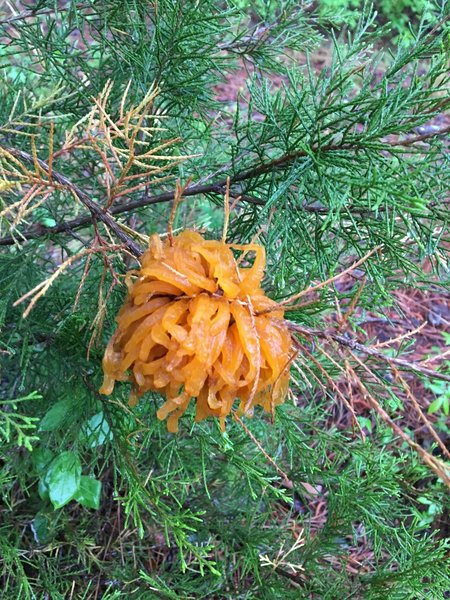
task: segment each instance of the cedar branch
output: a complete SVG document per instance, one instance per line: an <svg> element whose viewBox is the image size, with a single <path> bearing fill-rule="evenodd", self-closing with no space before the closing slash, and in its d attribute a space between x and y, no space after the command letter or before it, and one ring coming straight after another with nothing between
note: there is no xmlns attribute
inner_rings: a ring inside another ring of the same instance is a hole
<svg viewBox="0 0 450 600"><path fill-rule="evenodd" d="M87 193L82 190L63 175L52 168L51 174L52 176L52 181L57 183L70 190L91 213L89 221L97 219L102 222L113 231L118 238L122 241L134 256L139 257L143 251L140 245L138 244L122 230L119 224L113 218L111 212L101 207L95 202L91 198ZM36 162L46 173L50 172L48 164L40 159L31 155L24 151L12 148L3 148L15 157L34 164ZM4 246L5 240L2 240ZM64 226L64 230L68 229Z"/></svg>
<svg viewBox="0 0 450 600"><path fill-rule="evenodd" d="M382 360L387 363L395 366L402 370L407 370L417 372L429 377L439 379L450 382L450 375L444 374L416 363L399 358L391 357L376 349L370 346L366 346L349 337L337 334L331 331L324 331L317 329L310 328L305 326L286 321L288 328L307 337L319 337L317 338L332 340L343 346L348 348L376 358Z"/></svg>
<svg viewBox="0 0 450 600"><path fill-rule="evenodd" d="M303 150L286 154L269 162L252 167L233 176L229 176L230 186L246 181L276 169L290 164L299 158L304 158L308 153ZM25 240L33 239L70 231L91 223L93 216L91 211L91 215L85 215L69 221L59 224L54 227L33 226L21 233L21 238ZM127 201L109 208L108 214L114 215L135 210L147 206L160 203L173 201L175 192L167 192L155 195L145 195L133 201ZM184 198L209 193L223 194L226 189L228 176L213 183L189 185L183 192ZM445 128L408 139L388 143L392 146L410 146L415 143L438 137L449 133L450 127ZM350 144L331 144L318 148L312 148L311 152L328 152L349 149L357 150L359 145ZM265 200L244 194L240 196L242 201L257 205L265 205ZM308 213L326 212L326 208L304 205L303 209ZM15 237L10 236L0 239L0 245L14 245L16 241ZM16 150L15 152L23 153L22 151ZM14 153L10 148L10 153Z"/></svg>

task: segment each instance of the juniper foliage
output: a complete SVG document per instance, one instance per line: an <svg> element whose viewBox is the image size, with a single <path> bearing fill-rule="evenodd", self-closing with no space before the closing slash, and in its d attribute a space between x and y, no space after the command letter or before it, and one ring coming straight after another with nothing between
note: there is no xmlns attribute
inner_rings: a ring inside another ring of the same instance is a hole
<svg viewBox="0 0 450 600"><path fill-rule="evenodd" d="M52 274L67 259L109 234L62 185L25 215L10 210L21 191L1 168L0 342L1 554L2 598L68 598L205 598L232 599L441 598L448 589L448 541L443 524L446 507L445 486L406 444L400 444L381 418L366 418L372 432L364 439L335 424L335 407L341 402L333 386L320 384L325 371L331 379L340 377L340 367L323 353L307 363L307 381L295 370L294 400L277 409L275 423L259 411L246 425L264 452L238 423L230 421L224 434L215 422L193 423L192 413L183 419L180 433L172 436L156 418L159 397L147 397L134 409L127 408L128 385L118 386L110 400L99 395L102 353L125 295L124 285L113 285L113 272L121 276L134 264L128 253L86 256L59 276L25 319L14 302ZM209 237L220 238L223 222L223 197L229 176L231 198L241 197L229 223L229 239L245 244L258 235L269 257L264 289L279 301L338 272L380 245L364 264L367 285L350 291L361 309L382 312L394 302L391 291L401 285L448 288L448 193L450 176L447 138L426 126L448 109L448 2L433 4L434 20L419 23L409 46L381 49L386 36L371 12L363 13L353 35L339 36L339 25L292 0L266 1L257 22L238 2L209 0L109 0L80 2L40 0L31 6L15 1L0 14L0 147L36 156L44 161L64 145L69 132L78 131L110 81L109 110L118 119L127 87L126 103L137 106L150 88L160 90L144 123L155 126L150 137L139 138L143 152L166 144L167 178L115 199L109 210L119 223L143 235L166 232L175 180L191 180L173 227L204 229ZM74 151L56 154L52 167L103 207L106 201L107 176L91 145L79 142ZM306 308L288 313L294 323L317 328L349 294L329 285ZM394 416L403 406L395 389L387 393L388 371L374 367L377 377L366 382L367 387ZM220 100L220 83L244 70L247 80L234 101ZM314 52L331 37L330 62L319 71L314 67ZM287 472L291 485L286 485L271 461ZM419 267L427 257L431 273ZM357 332L360 322L350 317L350 324Z"/></svg>

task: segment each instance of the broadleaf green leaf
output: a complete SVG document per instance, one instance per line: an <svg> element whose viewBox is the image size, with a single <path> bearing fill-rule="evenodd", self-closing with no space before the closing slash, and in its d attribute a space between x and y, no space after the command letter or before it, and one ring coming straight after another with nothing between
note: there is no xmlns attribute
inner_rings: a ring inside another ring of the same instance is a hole
<svg viewBox="0 0 450 600"><path fill-rule="evenodd" d="M82 432L82 438L88 443L91 448L104 444L105 441L112 439L112 433L103 412L101 411L93 416L83 425Z"/></svg>
<svg viewBox="0 0 450 600"><path fill-rule="evenodd" d="M36 471L39 476L44 475L48 468L54 458L54 453L47 448L39 447L33 451L32 456L32 461Z"/></svg>
<svg viewBox="0 0 450 600"><path fill-rule="evenodd" d="M429 405L428 410L428 414L432 414L436 412L441 408L442 402L442 397L438 397Z"/></svg>
<svg viewBox="0 0 450 600"><path fill-rule="evenodd" d="M70 451L66 451L54 459L49 468L45 477L45 482L49 489L49 497L55 509L60 508L73 499L78 490L81 476L81 465L78 455L74 452Z"/></svg>
<svg viewBox="0 0 450 600"><path fill-rule="evenodd" d="M86 476L81 476L78 490L75 496L74 499L87 508L98 509L100 505L101 483L99 480Z"/></svg>
<svg viewBox="0 0 450 600"><path fill-rule="evenodd" d="M38 544L46 544L52 540L52 534L50 528L50 521L47 515L40 513L38 513L31 523L31 528L35 539Z"/></svg>
<svg viewBox="0 0 450 600"><path fill-rule="evenodd" d="M59 429L67 423L70 415L70 410L73 402L69 399L65 399L55 403L44 416L40 424L39 431L53 431Z"/></svg>

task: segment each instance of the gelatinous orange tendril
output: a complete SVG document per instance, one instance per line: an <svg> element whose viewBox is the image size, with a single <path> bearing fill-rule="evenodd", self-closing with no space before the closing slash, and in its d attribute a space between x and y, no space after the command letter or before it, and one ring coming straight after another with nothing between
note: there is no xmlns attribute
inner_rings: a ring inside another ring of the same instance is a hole
<svg viewBox="0 0 450 600"><path fill-rule="evenodd" d="M211 416L220 417L222 428L236 398L240 399L238 414L252 415L254 406L260 405L269 412L284 400L288 391L291 338L283 319L283 309L257 314L276 305L260 288L265 266L265 252L262 246L255 244L235 246L219 241L205 240L198 232L186 231L168 241L162 241L158 235L153 235L148 249L142 257L140 270L130 272L126 279L129 289L127 298L117 317L118 326L107 347L103 358L104 380L100 393L111 395L116 381L132 381L130 405L147 391L156 391L166 396L166 401L157 412L158 419L167 419L168 431L178 431L178 421L193 398L196 402L196 422ZM246 256L252 251L256 255L252 266L245 268L235 257L233 250Z"/></svg>

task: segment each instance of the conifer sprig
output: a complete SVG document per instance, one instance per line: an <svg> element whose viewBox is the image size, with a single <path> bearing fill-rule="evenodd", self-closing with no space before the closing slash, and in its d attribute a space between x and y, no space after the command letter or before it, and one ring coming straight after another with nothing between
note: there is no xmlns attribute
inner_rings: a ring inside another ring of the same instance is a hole
<svg viewBox="0 0 450 600"><path fill-rule="evenodd" d="M380 27L376 15L365 12L353 31L336 14L319 20L319 5L295 0L180 0L91 2L40 0L32 5L12 0L0 7L0 145L2 149L0 267L0 422L0 588L7 599L44 597L119 600L137 597L244 599L441 598L449 590L446 530L448 422L444 413L449 366L444 348L448 286L448 64L449 2L429 1L427 20L412 24L408 44L390 45L388 27ZM163 399L151 393L131 410L125 382L109 402L97 393L101 380L101 357L126 291L121 283L153 233L165 234L175 193L179 201L173 231L198 228L206 238L220 240L226 220L228 240L242 245L256 239L266 248L268 265L262 287L281 303L306 290L286 314L299 345L292 366L291 400L267 415L257 412L253 419L231 419L224 435L213 420L193 425L193 414L187 414L176 436L169 435L155 414ZM32 290L35 301L25 320L16 301ZM149 90L148 103L127 119L126 114L139 106ZM223 195L228 196L229 214L223 211ZM62 495L66 489L76 489L72 498Z"/></svg>

